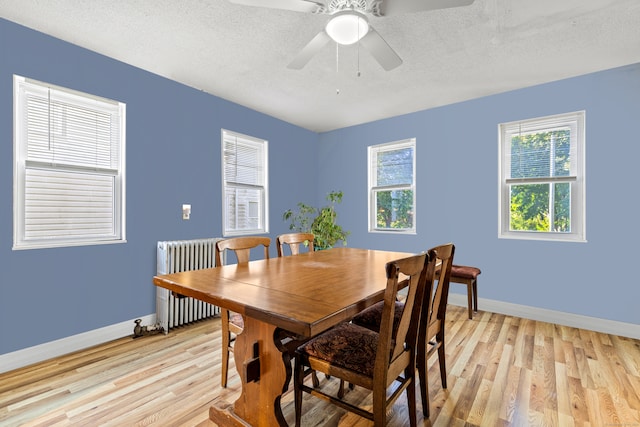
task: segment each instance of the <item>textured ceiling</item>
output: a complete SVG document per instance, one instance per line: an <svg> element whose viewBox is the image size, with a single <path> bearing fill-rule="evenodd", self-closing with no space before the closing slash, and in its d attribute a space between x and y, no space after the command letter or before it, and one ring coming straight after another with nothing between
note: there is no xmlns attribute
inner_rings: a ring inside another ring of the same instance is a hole
<svg viewBox="0 0 640 427"><path fill-rule="evenodd" d="M295 56L326 24L327 16L232 4L222 0L0 0L1 17L308 129L319 132L326 131L605 69L640 62L640 0L476 0L471 6L369 18L370 23L404 61L400 67L387 72L365 51L353 46L338 49L330 43L301 70L292 70L285 67Z"/></svg>

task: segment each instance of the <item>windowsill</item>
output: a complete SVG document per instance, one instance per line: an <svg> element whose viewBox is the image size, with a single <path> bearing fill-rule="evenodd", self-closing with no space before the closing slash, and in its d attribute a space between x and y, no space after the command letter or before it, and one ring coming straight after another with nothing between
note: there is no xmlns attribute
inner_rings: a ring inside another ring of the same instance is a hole
<svg viewBox="0 0 640 427"><path fill-rule="evenodd" d="M127 243L127 239L121 239L117 240L98 241L82 242L63 242L49 243L29 244L27 245L23 244L18 246L14 245L12 246L12 250L16 251L19 250L44 249L66 247L89 246L116 244Z"/></svg>
<svg viewBox="0 0 640 427"><path fill-rule="evenodd" d="M564 242L583 243L587 243L587 241L584 237L573 234L564 235L547 233L539 233L533 232L529 233L525 232L517 233L499 234L498 239L515 240L542 241Z"/></svg>
<svg viewBox="0 0 640 427"><path fill-rule="evenodd" d="M375 229L371 229L367 231L370 233L381 234L387 234L406 235L415 235L417 234L416 230L391 230Z"/></svg>

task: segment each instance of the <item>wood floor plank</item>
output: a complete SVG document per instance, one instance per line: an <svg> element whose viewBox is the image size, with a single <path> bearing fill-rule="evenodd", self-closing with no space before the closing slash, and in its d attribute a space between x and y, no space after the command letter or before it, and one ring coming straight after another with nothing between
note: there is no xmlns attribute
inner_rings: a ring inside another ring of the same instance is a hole
<svg viewBox="0 0 640 427"><path fill-rule="evenodd" d="M446 354L448 389L442 389L436 355L429 359L430 419L420 419L422 427L525 426L591 427L610 425L640 426L640 341L626 338L481 311L469 321L466 308L450 306L447 311ZM125 338L0 375L0 427L109 426L151 426L216 427L208 418L209 406L219 395L232 402L240 394L240 383L232 360L228 388L220 389L220 319L212 319L174 330L168 335L155 335L137 339ZM311 396L305 396L303 404L303 424L321 427L371 427L370 422ZM388 420L391 427L407 426L406 397L402 396L391 411ZM289 391L282 399L283 412L288 423L294 425L293 395ZM371 397L365 390L357 388L347 393L348 399L360 404L371 405ZM320 378L325 389L336 392L339 385L337 379ZM423 414L418 400L418 413Z"/></svg>
<svg viewBox="0 0 640 427"><path fill-rule="evenodd" d="M588 405L586 398L586 389L582 387L581 380L578 378L568 377L572 415L579 425L584 425L589 423L589 419L587 411Z"/></svg>
<svg viewBox="0 0 640 427"><path fill-rule="evenodd" d="M555 364L555 376L557 396L557 409L559 422L564 418L571 417L571 406L568 381L567 383L566 365L557 361Z"/></svg>
<svg viewBox="0 0 640 427"><path fill-rule="evenodd" d="M522 368L515 366L512 362L514 355L504 356L509 358L510 361L503 394L497 397L499 404L499 411L497 415L498 419L507 423L511 422L517 406L518 392ZM507 346L505 354L510 350L511 346Z"/></svg>
<svg viewBox="0 0 640 427"><path fill-rule="evenodd" d="M509 371L512 364L512 345L500 346L496 346L495 353L499 358L491 386L486 406L483 411L483 416L479 423L481 425L498 425L502 400L506 392L508 387Z"/></svg>
<svg viewBox="0 0 640 427"><path fill-rule="evenodd" d="M520 376L518 382L518 390L514 404L513 412L510 420L514 426L526 426L530 425L530 400L532 371L529 369L520 369Z"/></svg>

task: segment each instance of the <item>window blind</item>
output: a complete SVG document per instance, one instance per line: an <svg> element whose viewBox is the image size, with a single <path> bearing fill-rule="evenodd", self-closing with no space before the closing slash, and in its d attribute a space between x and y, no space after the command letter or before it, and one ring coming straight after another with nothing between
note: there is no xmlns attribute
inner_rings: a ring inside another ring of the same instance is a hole
<svg viewBox="0 0 640 427"><path fill-rule="evenodd" d="M569 177L571 172L571 160L570 155L571 149L570 129L562 129L553 131L532 133L523 135L519 134L511 136L510 169L510 179L528 179L562 177Z"/></svg>
<svg viewBox="0 0 640 427"><path fill-rule="evenodd" d="M396 149L390 149L378 148L373 150L375 154L371 157L376 163L375 167L376 177L374 186L379 187L384 186L411 185L413 181L413 147L409 146Z"/></svg>
<svg viewBox="0 0 640 427"><path fill-rule="evenodd" d="M576 152L577 124L563 116L555 118L549 118L532 123L530 122L512 123L505 126L505 139L510 142L506 155L506 159L508 167L506 181L509 185L522 182L568 182L576 179L576 164L575 160Z"/></svg>
<svg viewBox="0 0 640 427"><path fill-rule="evenodd" d="M237 136L226 134L224 141L225 146L224 153L224 165L225 182L234 184L253 187L262 186L264 182L263 163L263 150L261 144L247 139L239 138Z"/></svg>
<svg viewBox="0 0 640 427"><path fill-rule="evenodd" d="M25 222L24 239L29 240L56 239L60 240L115 237L114 195L115 191L114 177L96 174L50 169L26 168L25 211Z"/></svg>

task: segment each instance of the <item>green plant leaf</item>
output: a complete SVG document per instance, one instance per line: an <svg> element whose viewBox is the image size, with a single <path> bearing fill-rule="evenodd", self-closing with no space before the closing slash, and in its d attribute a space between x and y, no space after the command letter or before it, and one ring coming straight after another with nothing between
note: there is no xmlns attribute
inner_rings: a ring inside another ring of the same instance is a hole
<svg viewBox="0 0 640 427"><path fill-rule="evenodd" d="M297 205L297 210L289 209L283 213L283 220L290 222L289 229L301 232L312 232L315 237L315 242L314 246L319 250L333 247L341 240L346 247L347 242L346 239L350 232L343 230L341 226L337 223L337 213L335 210L335 205L342 202L343 195L343 191L332 191L326 197L329 205L317 208L300 201Z"/></svg>

